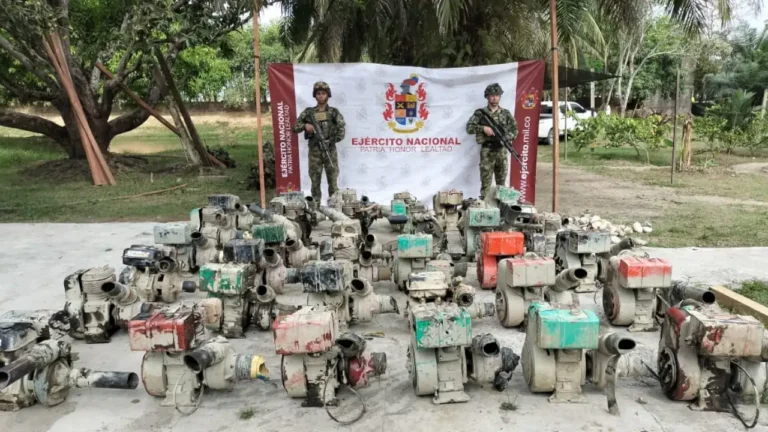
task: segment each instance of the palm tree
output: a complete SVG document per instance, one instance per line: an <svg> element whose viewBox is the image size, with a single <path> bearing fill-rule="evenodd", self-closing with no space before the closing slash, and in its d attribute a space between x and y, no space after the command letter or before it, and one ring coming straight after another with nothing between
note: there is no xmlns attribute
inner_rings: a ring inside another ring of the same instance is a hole
<svg viewBox="0 0 768 432"><path fill-rule="evenodd" d="M360 61L366 53L371 61L394 64L409 64L425 66L452 66L493 63L519 59L546 57L548 52L549 0L434 0L430 1L388 0L283 0L283 39L287 46L298 47L305 53L313 49L319 62ZM638 15L651 5L664 7L668 14L694 35L706 26L705 11L714 6L725 23L730 19L733 0L557 0L558 32L560 43L572 64L586 51L604 49L606 33L619 28L631 28L637 21Z"/></svg>

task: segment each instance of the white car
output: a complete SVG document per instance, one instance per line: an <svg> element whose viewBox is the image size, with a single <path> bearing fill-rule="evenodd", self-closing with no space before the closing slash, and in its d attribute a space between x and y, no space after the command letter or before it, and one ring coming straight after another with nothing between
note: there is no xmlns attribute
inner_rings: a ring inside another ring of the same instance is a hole
<svg viewBox="0 0 768 432"><path fill-rule="evenodd" d="M569 101L567 102L559 102L560 109L559 112L559 132L560 137L564 137L564 130L572 131L576 128L579 120L592 117L596 115L594 111L586 109L576 102ZM548 145L552 145L554 140L553 125L553 106L552 101L542 101L541 108L538 137L540 141L546 141ZM565 115L566 103L572 114L566 121Z"/></svg>

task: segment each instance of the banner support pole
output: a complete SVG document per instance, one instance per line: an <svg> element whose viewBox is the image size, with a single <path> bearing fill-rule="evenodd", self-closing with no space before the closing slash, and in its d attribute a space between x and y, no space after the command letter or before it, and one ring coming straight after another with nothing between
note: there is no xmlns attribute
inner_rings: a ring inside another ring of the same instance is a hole
<svg viewBox="0 0 768 432"><path fill-rule="evenodd" d="M552 151L553 157L553 176L552 199L552 212L557 213L558 209L559 179L559 104L558 59L558 43L556 17L556 0L550 0L551 26L552 64L553 102L553 147Z"/></svg>
<svg viewBox="0 0 768 432"><path fill-rule="evenodd" d="M261 0L254 0L253 21L254 57L255 67L254 71L255 91L255 99L257 122L257 140L259 168L260 200L262 208L266 208L265 183L264 174L263 145L263 137L261 103L260 74L260 60L259 37L259 22L258 22Z"/></svg>

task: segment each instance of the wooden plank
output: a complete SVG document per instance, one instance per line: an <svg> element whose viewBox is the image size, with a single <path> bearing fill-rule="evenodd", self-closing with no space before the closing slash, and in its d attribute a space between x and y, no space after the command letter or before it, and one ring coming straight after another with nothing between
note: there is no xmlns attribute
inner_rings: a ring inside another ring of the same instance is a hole
<svg viewBox="0 0 768 432"><path fill-rule="evenodd" d="M716 293L718 304L739 314L750 315L761 321L768 326L768 307L754 301L724 286L714 286L710 289Z"/></svg>
<svg viewBox="0 0 768 432"><path fill-rule="evenodd" d="M86 117L81 103L75 91L71 75L61 40L57 32L53 32L49 35L53 43L53 54L58 57L60 68L64 74L63 79L64 85L69 87L68 92L73 109L76 116L79 120L93 148L96 159L102 170L102 172L106 177L107 182L111 185L115 185L116 182L93 135Z"/></svg>
<svg viewBox="0 0 768 432"><path fill-rule="evenodd" d="M181 114L195 149L201 157L201 162L203 166L213 166L214 164L207 151L203 145L189 114L184 104L179 91L175 84L169 67L160 50L156 48L154 53L163 76L171 92L171 94Z"/></svg>
<svg viewBox="0 0 768 432"><path fill-rule="evenodd" d="M94 153L93 148L90 144L87 136L78 118L76 118L77 127L86 156L94 184L100 186L107 183L106 176L98 162ZM67 93L68 97L72 100L72 96L70 88L65 80L65 76L58 59L53 50L53 44L45 37L42 38L43 46L59 78L61 84ZM74 102L71 103L74 111Z"/></svg>

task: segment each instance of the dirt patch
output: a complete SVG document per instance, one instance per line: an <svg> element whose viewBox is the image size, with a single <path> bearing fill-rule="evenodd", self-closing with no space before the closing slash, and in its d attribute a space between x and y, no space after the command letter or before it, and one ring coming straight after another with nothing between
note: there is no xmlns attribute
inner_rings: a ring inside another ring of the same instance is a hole
<svg viewBox="0 0 768 432"><path fill-rule="evenodd" d="M92 177L87 160L83 159L76 160L66 159L60 159L31 165L20 172L26 178L36 180L43 180L57 182L91 181ZM132 156L107 157L107 162L113 175L121 173L137 171L146 171L149 166L147 158Z"/></svg>
<svg viewBox="0 0 768 432"><path fill-rule="evenodd" d="M133 154L144 155L177 150L181 152L182 150L180 142L170 143L146 142L148 141L132 140L119 140L110 145L110 151L114 153L125 154ZM185 156L181 156L182 160Z"/></svg>
<svg viewBox="0 0 768 432"><path fill-rule="evenodd" d="M752 163L746 163L734 165L730 167L730 170L738 174L768 174L768 163L762 162L754 162Z"/></svg>
<svg viewBox="0 0 768 432"><path fill-rule="evenodd" d="M586 213L598 214L618 223L637 220L651 220L682 204L704 204L716 206L737 205L744 205L760 207L768 207L768 202L736 199L724 197L697 195L685 195L683 191L675 188L638 184L596 174L574 167L561 166L559 180L559 213L572 215ZM536 199L538 211L552 211L552 163L537 164L537 188Z"/></svg>

